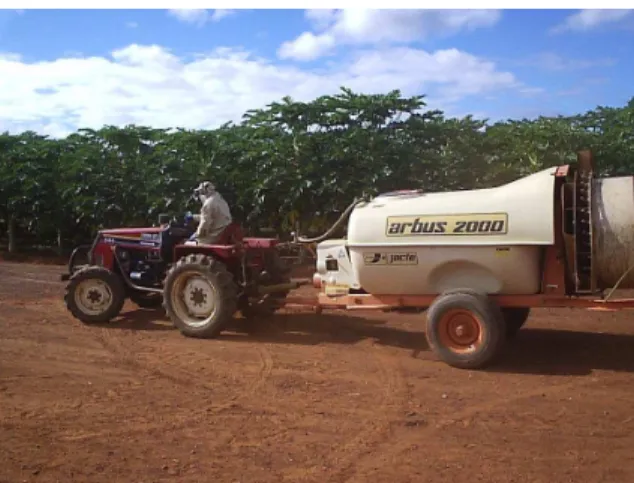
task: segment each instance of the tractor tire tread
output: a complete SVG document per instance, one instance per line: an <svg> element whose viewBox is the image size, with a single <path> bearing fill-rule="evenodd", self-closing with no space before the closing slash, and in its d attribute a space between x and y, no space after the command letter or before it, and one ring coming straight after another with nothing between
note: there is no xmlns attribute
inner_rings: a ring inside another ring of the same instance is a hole
<svg viewBox="0 0 634 483"><path fill-rule="evenodd" d="M122 309L125 302L125 288L120 278L116 274L104 267L100 266L93 266L89 265L81 268L74 272L70 278L65 288L64 301L67 308L74 317L85 324L93 324L106 323L118 316ZM88 315L82 312L76 303L73 294L79 283L87 278L95 278L99 278L109 284L114 298L114 302L108 310L100 315Z"/></svg>
<svg viewBox="0 0 634 483"><path fill-rule="evenodd" d="M168 316L183 335L195 338L213 338L218 336L231 320L237 309L238 289L233 277L227 268L225 264L208 255L191 253L176 262L166 274L163 301L163 306ZM180 320L172 307L170 291L174 281L180 272L192 266L196 268L216 283L219 296L218 304L220 309L212 322L200 328L192 328Z"/></svg>

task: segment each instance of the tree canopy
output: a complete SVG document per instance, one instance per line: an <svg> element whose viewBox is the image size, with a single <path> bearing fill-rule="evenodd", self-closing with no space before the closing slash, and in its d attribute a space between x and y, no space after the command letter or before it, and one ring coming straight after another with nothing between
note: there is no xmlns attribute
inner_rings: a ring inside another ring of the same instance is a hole
<svg viewBox="0 0 634 483"><path fill-rule="evenodd" d="M397 90L384 94L359 94L343 87L338 94L322 96L307 103L286 97L263 108L246 112L240 123L228 123L214 130L158 129L146 126L105 126L99 130L81 129L63 139L52 139L33 132L0 134L0 230L15 242L16 236L33 244L63 247L89 239L99 227L136 226L154 224L159 213L181 214L188 209L199 209L187 203L194 187L205 178L213 181L228 201L235 217L251 233L268 226L284 237L298 222L304 232L323 230L355 197L398 189L418 188L434 191L478 188L498 185L545 168L575 160L577 150L591 148L596 156L601 176L634 173L634 98L620 108L600 107L579 115L503 121L492 124L472 117L447 118L442 111L425 109L424 96L404 97Z"/></svg>

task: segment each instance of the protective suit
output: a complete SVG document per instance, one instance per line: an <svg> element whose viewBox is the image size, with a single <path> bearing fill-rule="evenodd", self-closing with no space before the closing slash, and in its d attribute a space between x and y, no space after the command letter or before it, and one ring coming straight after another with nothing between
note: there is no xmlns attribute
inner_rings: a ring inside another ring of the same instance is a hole
<svg viewBox="0 0 634 483"><path fill-rule="evenodd" d="M221 234L232 221L232 218L229 207L223 197L216 190L214 185L210 181L205 181L200 184L193 193L200 199L202 205L200 215L194 216L194 220L199 222L197 230L190 240L195 240L199 243L208 244L212 244L216 242Z"/></svg>

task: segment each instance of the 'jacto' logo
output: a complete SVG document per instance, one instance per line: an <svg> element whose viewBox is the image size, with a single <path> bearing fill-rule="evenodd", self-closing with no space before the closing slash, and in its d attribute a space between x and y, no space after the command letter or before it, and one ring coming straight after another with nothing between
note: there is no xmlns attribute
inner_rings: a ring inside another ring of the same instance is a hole
<svg viewBox="0 0 634 483"><path fill-rule="evenodd" d="M386 236L391 237L434 235L498 235L507 233L508 225L508 213L490 213L486 214L445 215L425 216L409 216L387 217Z"/></svg>
<svg viewBox="0 0 634 483"><path fill-rule="evenodd" d="M364 263L367 265L418 265L418 257L416 253L368 253L364 255Z"/></svg>
<svg viewBox="0 0 634 483"><path fill-rule="evenodd" d="M383 264L385 264L387 260L386 254L382 253L367 253L365 254L364 255L364 263L368 265Z"/></svg>

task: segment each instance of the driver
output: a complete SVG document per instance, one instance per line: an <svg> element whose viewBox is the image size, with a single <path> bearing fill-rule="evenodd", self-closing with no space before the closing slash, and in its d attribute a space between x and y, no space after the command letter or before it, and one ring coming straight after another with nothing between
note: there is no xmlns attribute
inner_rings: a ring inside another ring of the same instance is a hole
<svg viewBox="0 0 634 483"><path fill-rule="evenodd" d="M194 190L194 195L198 197L202 204L200 215L194 216L194 220L199 222L198 228L190 239L190 243L195 242L206 244L211 244L215 243L225 229L232 221L232 219L229 207L222 195L216 191L215 186L209 181L204 181Z"/></svg>

